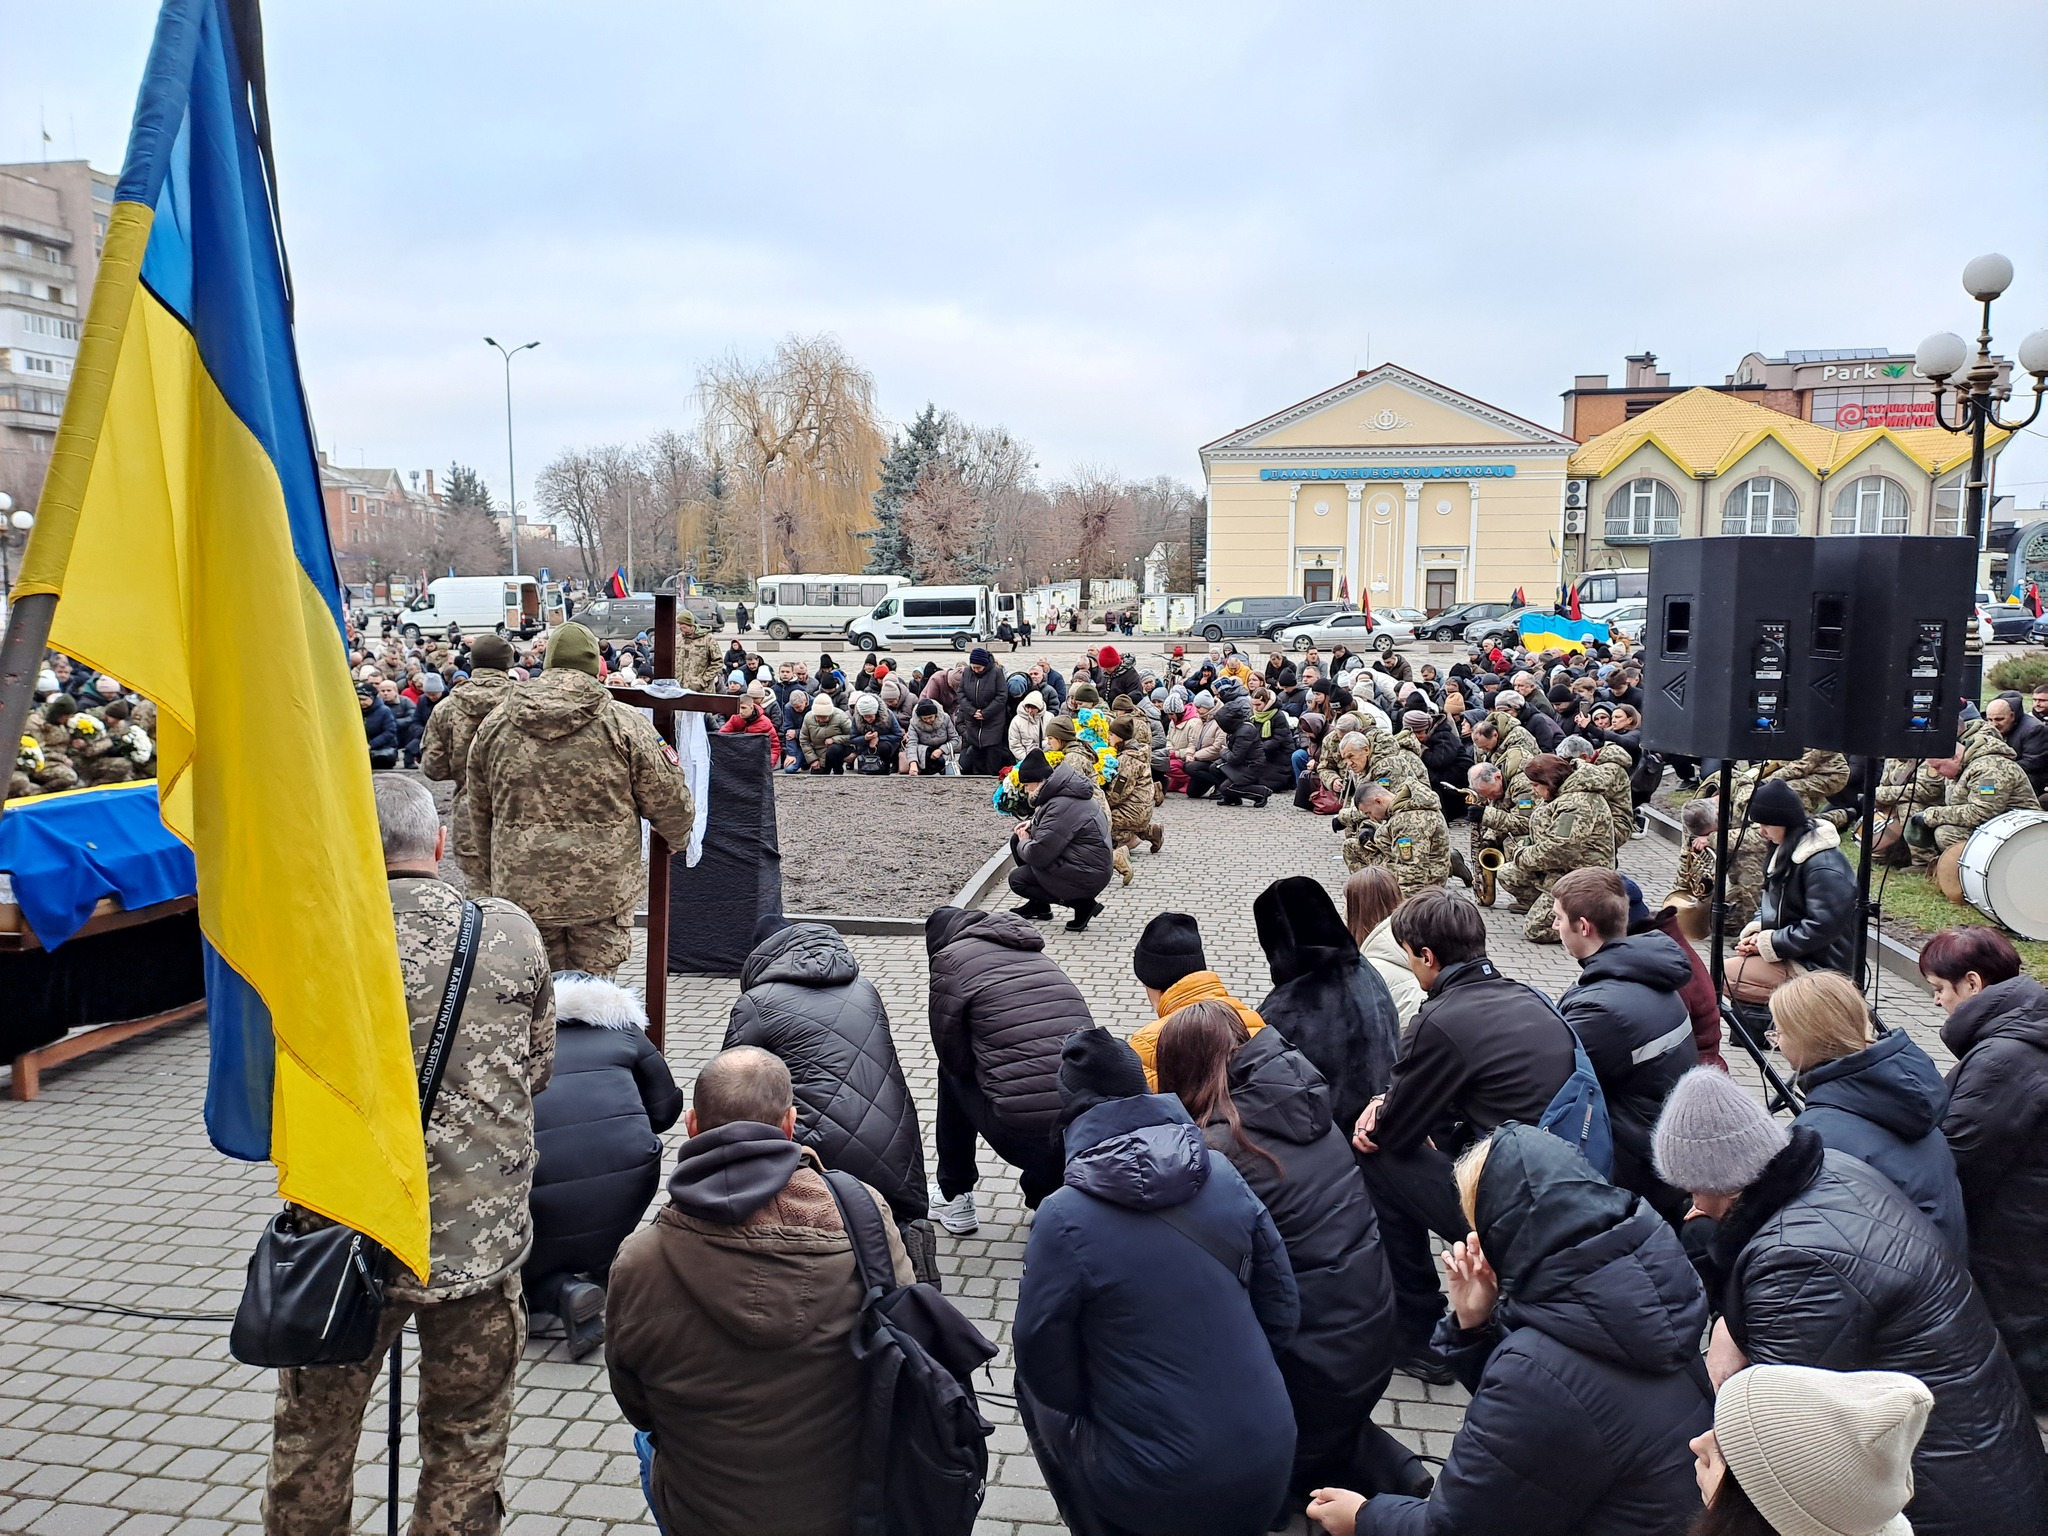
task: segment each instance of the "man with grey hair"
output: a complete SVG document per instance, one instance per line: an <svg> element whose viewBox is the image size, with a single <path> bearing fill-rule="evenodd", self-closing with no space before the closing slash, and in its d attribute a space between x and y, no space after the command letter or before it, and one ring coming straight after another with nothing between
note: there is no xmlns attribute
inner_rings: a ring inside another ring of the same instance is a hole
<svg viewBox="0 0 2048 1536"><path fill-rule="evenodd" d="M499 1488L511 1421L516 1370L527 1334L520 1268L532 1244L529 1196L535 1153L532 1099L551 1076L555 1045L554 993L545 950L531 918L508 901L479 899L474 971L449 1044L445 1071L425 1133L432 1231L426 1283L401 1270L389 1279L375 1350L362 1365L293 1367L280 1372L264 1519L266 1532L296 1536L345 1530L351 1519L355 1458L364 1415L384 1357L406 1322L415 1319L419 1336L421 1469L414 1509L415 1531L495 1531L502 1511ZM424 781L389 772L372 778L416 1069L424 1055L450 971L466 903L438 874L447 839ZM292 1206L289 1217L302 1232L329 1224L324 1217Z"/></svg>
<svg viewBox="0 0 2048 1536"><path fill-rule="evenodd" d="M1573 734L1562 739L1556 749L1558 755L1586 765L1581 771L1581 776L1589 776L1606 803L1615 828L1617 849L1633 835L1635 824L1634 800L1630 782L1632 764L1625 750L1617 745L1607 743L1598 749L1584 736Z"/></svg>

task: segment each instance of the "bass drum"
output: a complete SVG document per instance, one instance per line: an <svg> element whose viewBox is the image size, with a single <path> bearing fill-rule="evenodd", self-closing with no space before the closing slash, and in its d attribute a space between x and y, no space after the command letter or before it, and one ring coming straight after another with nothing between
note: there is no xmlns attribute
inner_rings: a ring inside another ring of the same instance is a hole
<svg viewBox="0 0 2048 1536"><path fill-rule="evenodd" d="M1958 870L1963 896L1977 909L2025 939L2048 940L2048 812L2018 808L1996 816L1975 831L1964 846Z"/></svg>

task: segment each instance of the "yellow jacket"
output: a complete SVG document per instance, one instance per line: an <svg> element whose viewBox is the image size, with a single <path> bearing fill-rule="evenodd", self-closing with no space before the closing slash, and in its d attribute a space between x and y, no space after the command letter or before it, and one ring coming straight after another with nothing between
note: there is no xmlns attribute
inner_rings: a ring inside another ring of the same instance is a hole
<svg viewBox="0 0 2048 1536"><path fill-rule="evenodd" d="M1213 1000L1225 1002L1236 1011L1250 1034L1255 1034L1266 1026L1257 1012L1230 994L1217 973L1204 969L1185 976L1163 994L1158 1005L1158 1018L1131 1035L1129 1043L1141 1060L1151 1091L1158 1092L1156 1055L1158 1036L1166 1018L1182 1007L1198 1001Z"/></svg>

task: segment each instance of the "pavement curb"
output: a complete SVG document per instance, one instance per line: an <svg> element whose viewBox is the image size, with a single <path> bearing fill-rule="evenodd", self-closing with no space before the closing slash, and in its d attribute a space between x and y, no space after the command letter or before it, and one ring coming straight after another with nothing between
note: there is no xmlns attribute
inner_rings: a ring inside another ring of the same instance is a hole
<svg viewBox="0 0 2048 1536"><path fill-rule="evenodd" d="M1908 981L1924 993L1932 995L1932 988L1918 968L1919 951L1878 930L1873 930L1873 954L1879 966L1888 973ZM1683 844L1683 831L1678 821L1659 808L1646 804L1642 807L1649 831L1675 845Z"/></svg>
<svg viewBox="0 0 2048 1536"><path fill-rule="evenodd" d="M920 936L925 932L926 918L824 913L785 913L790 923L806 922L823 924L846 936ZM1014 862L1007 843L982 864L944 904L970 909L977 908L987 893L1006 877ZM648 915L642 911L635 914L635 927L645 929Z"/></svg>

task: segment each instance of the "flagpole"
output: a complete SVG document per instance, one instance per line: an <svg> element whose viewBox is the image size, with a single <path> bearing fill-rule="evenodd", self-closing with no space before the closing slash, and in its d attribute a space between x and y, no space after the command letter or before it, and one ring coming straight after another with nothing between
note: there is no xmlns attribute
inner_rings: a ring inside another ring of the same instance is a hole
<svg viewBox="0 0 2048 1536"><path fill-rule="evenodd" d="M19 597L12 602L0 651L0 741L18 743L24 733L53 620L57 599L54 593L40 592Z"/></svg>

